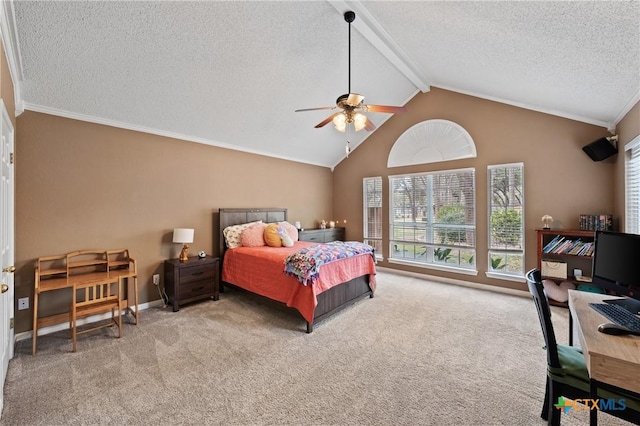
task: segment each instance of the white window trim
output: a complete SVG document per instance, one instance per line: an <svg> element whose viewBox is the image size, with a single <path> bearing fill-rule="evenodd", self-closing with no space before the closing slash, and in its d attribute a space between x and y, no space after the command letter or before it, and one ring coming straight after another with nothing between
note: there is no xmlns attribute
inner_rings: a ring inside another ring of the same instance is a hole
<svg viewBox="0 0 640 426"><path fill-rule="evenodd" d="M363 240L373 240L380 241L380 246L383 247L384 245L384 238L381 237L380 239L374 238L369 237L367 231L368 219L369 219L364 205L367 200L365 194L365 182L373 180L380 180L380 190L381 188L380 197L382 205L380 209L384 209L384 204L382 182L382 176L363 177ZM383 261L384 259L383 253L375 251L374 257L375 255L376 260ZM384 223L381 223L382 229L384 229Z"/></svg>
<svg viewBox="0 0 640 426"><path fill-rule="evenodd" d="M640 212L636 211L633 216L628 213L633 209L631 208L639 209L640 205L630 205L629 201L630 197L627 178L629 171L629 158L631 155L632 151L640 150L640 134L626 144L624 148L625 152L625 172L624 179L625 201L625 227L624 232L640 234L640 227L637 222ZM640 194L634 194L638 204L640 204ZM636 223L631 224L630 220L632 217L636 217ZM640 175L640 170L633 170L636 174ZM640 191L640 187L636 189Z"/></svg>
<svg viewBox="0 0 640 426"><path fill-rule="evenodd" d="M478 275L477 269L472 269L460 268L452 266L438 265L430 264L426 264L421 262L417 262L409 260L394 258L389 258L388 263L415 267L424 269L428 269L441 271L450 272L474 276Z"/></svg>
<svg viewBox="0 0 640 426"><path fill-rule="evenodd" d="M491 179L490 169L514 167L518 166L522 167L522 181L523 191L525 186L524 179L524 162L518 162L516 163L511 163L487 166L487 270L484 275L489 278L511 281L520 282L526 281L524 270L520 273L513 273L493 271L489 270L490 266L490 259L489 252L493 250L489 247L489 243L491 226L491 214L489 210L491 203L490 199L491 195L490 188L491 188L490 177ZM522 211L522 246L523 266L526 255L526 233L524 228L526 208L523 200Z"/></svg>
<svg viewBox="0 0 640 426"><path fill-rule="evenodd" d="M476 204L477 202L477 182L476 169L473 167L466 167L468 168L450 169L426 172L407 173L388 176L389 192L389 221L388 226L390 229L393 215L393 203L391 200L392 195L391 182L392 178L415 176L436 175L446 173L473 172L474 176L474 217L477 218ZM423 263L399 258L393 258L390 253L387 259L388 263L398 264L426 269L430 269L463 274L477 276L478 272L477 267L477 262L474 262L474 268L462 268L458 267ZM477 227L474 223L474 227L476 234L476 243L473 248L474 252L474 256L477 260ZM392 239L390 234L387 242L390 246Z"/></svg>

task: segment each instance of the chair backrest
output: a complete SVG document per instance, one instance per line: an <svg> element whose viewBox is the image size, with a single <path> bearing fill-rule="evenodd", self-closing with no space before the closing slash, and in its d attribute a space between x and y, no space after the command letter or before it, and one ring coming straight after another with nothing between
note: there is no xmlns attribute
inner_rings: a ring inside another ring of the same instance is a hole
<svg viewBox="0 0 640 426"><path fill-rule="evenodd" d="M542 329L543 334L547 351L548 366L559 368L560 364L558 355L556 339L551 318L551 312L547 297L545 293L541 278L541 274L539 269L535 268L526 273L526 277L529 290L533 297Z"/></svg>
<svg viewBox="0 0 640 426"><path fill-rule="evenodd" d="M78 317L86 316L108 311L118 305L120 298L120 288L119 284L116 280L115 282L87 283L79 283L75 284L73 302L76 305L71 308L76 310Z"/></svg>

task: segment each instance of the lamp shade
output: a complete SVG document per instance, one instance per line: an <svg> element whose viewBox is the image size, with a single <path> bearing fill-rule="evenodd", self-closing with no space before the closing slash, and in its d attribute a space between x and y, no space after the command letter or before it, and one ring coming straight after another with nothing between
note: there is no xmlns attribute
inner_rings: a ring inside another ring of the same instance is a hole
<svg viewBox="0 0 640 426"><path fill-rule="evenodd" d="M193 243L194 233L194 229L182 228L175 228L173 231L173 243L183 243L181 244Z"/></svg>

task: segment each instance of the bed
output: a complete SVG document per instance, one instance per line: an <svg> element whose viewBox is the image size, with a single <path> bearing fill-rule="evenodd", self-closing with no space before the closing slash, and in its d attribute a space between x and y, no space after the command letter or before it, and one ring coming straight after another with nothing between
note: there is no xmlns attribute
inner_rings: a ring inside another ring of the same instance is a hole
<svg viewBox="0 0 640 426"><path fill-rule="evenodd" d="M287 208L264 208L250 209L224 208L219 210L219 239L222 264L221 286L239 287L245 290L284 304L297 310L305 321L307 333L311 333L315 324L366 296L373 297L375 289L375 263L371 255L362 255L338 260L324 265L319 269L320 275L314 282L303 285L296 277L284 274L284 258L296 250L316 244L297 240L292 248L267 248L268 255L259 254L260 250L252 250L248 247L227 248L222 230L230 226L259 221L266 223L283 222L287 221ZM259 269L264 272L258 274L252 273Z"/></svg>

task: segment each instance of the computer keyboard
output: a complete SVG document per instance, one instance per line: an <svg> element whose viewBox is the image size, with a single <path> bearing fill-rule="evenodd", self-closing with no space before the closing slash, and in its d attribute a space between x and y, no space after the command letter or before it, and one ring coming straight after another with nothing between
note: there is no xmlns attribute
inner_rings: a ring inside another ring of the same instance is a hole
<svg viewBox="0 0 640 426"><path fill-rule="evenodd" d="M590 303L588 305L603 315L611 321L626 328L635 333L640 333L640 319L626 309L618 305L605 303Z"/></svg>

